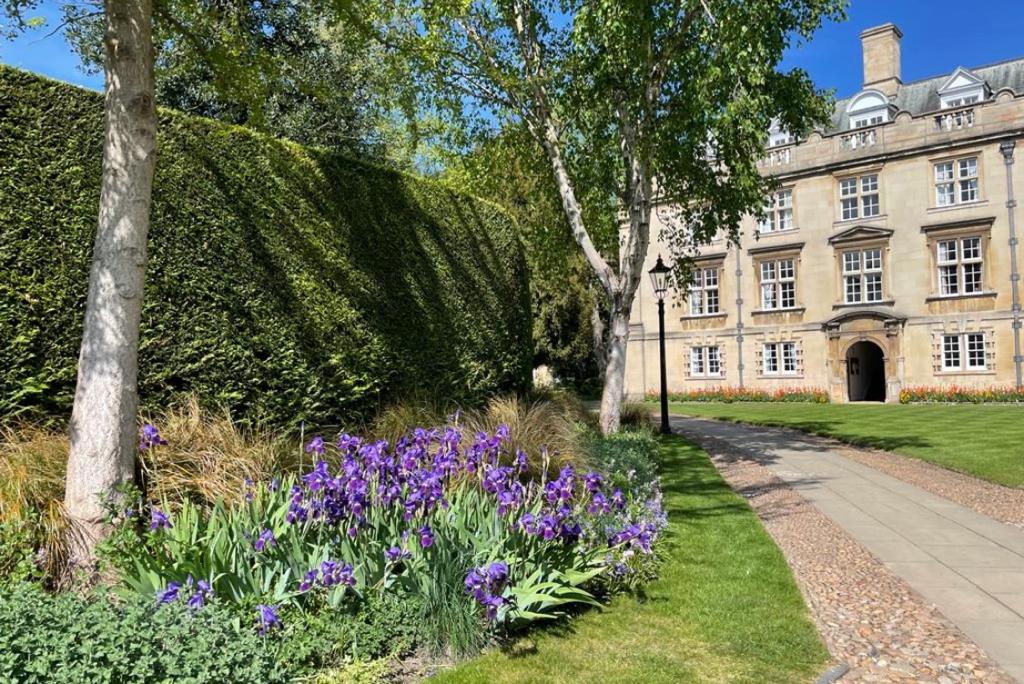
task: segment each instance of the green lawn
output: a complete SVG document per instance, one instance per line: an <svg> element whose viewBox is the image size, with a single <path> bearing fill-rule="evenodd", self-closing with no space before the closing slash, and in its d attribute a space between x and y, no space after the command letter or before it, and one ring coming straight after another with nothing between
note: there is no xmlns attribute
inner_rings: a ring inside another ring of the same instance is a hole
<svg viewBox="0 0 1024 684"><path fill-rule="evenodd" d="M660 579L648 588L646 600L620 596L602 611L592 611L567 624L528 636L506 650L494 651L435 677L432 681L448 683L481 682L635 682L644 684L692 682L809 682L825 668L829 657L810 619L784 559L745 501L727 488L703 451L679 438L666 438L662 446L663 486L670 519L668 556Z"/></svg>
<svg viewBox="0 0 1024 684"><path fill-rule="evenodd" d="M736 403L672 403L670 412L764 425L784 426L839 439L852 444L890 450L1011 487L1024 487L1024 406L1011 405L935 404L860 404Z"/></svg>

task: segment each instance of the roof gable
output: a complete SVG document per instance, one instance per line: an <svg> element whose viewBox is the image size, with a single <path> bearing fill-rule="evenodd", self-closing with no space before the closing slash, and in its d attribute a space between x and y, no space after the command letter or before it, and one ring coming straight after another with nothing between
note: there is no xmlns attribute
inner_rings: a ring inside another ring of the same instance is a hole
<svg viewBox="0 0 1024 684"><path fill-rule="evenodd" d="M961 90L977 88L985 85L984 80L972 71L962 67L957 67L951 75L938 87L937 92L942 95Z"/></svg>

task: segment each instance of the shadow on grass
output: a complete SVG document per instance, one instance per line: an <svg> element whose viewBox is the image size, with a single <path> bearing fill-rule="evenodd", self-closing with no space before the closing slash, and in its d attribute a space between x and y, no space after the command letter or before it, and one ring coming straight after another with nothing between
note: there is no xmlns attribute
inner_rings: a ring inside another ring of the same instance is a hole
<svg viewBox="0 0 1024 684"><path fill-rule="evenodd" d="M732 416L710 416L698 415L693 418L717 420L741 425L757 427L782 428L817 436L829 438L854 446L891 451L899 451L909 449L928 449L938 447L937 443L917 435L867 435L848 432L849 428L839 421L808 421L792 420L788 421L769 419L743 418ZM821 445L815 442L801 439L797 436L787 436L783 438L765 433L744 435L743 444L738 446L745 450L762 450L757 458L758 462L767 465L779 460L763 450L781 447L791 451L807 451L818 452L822 451Z"/></svg>

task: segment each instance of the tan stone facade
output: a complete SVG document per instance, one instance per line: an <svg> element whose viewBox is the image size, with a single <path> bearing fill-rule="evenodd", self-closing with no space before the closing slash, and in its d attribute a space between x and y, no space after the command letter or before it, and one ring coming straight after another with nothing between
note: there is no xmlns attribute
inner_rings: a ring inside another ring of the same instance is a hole
<svg viewBox="0 0 1024 684"><path fill-rule="evenodd" d="M794 144L785 140L769 149L762 168L780 181L769 224L745 219L739 246L718 241L704 247L696 264L695 287L687 297L666 303L667 373L670 392L725 385L767 389L810 386L827 389L833 402L867 399L897 401L900 388L919 385L1012 385L1018 382L1021 349L1014 341L1015 289L1021 289L1011 258L1024 268L1024 252L1011 235L1011 215L1018 238L1024 230L1024 213L1014 204L1024 199L1024 164L1006 163L1024 158L1024 59L908 84L899 83L899 30L889 25L863 32L866 75L873 79L860 94L838 103L833 126ZM659 390L657 301L646 283L639 292L632 312L626 388L631 397ZM658 243L663 211L656 211L646 268L669 249Z"/></svg>

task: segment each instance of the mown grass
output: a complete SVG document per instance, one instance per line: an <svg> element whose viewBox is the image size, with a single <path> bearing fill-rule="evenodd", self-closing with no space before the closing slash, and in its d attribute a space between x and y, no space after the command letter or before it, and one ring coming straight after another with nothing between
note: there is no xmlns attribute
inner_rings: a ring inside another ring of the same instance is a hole
<svg viewBox="0 0 1024 684"><path fill-rule="evenodd" d="M605 610L586 613L572 622L526 636L502 650L496 650L436 676L432 681L445 683L600 682L636 682L646 684L690 682L809 682L825 667L828 657L782 556L747 504L726 486L703 451L678 437L668 437L662 442L661 461L666 508L669 513L668 550L661 578L647 589L645 598L619 596Z"/></svg>
<svg viewBox="0 0 1024 684"><path fill-rule="evenodd" d="M672 403L670 412L761 425L787 427L834 438L855 445L882 449L921 459L941 466L1009 487L1024 487L1024 407L1015 405L933 404L872 404L868 405L764 403Z"/></svg>

